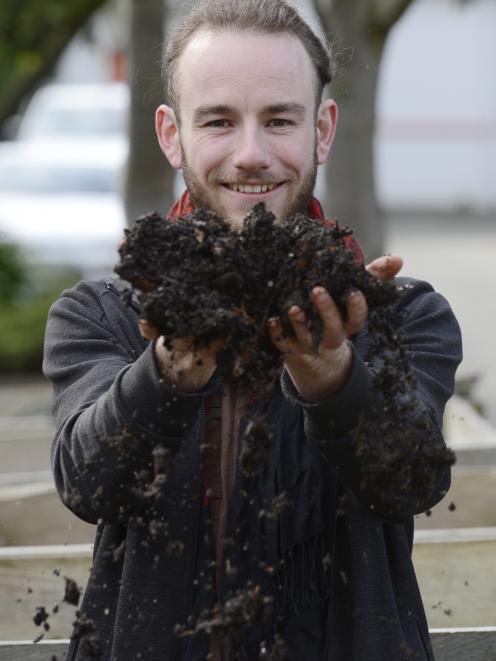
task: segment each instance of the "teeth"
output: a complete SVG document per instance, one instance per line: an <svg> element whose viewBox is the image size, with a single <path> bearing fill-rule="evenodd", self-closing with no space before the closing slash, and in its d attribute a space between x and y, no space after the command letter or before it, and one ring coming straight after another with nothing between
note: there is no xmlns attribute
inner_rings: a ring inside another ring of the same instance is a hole
<svg viewBox="0 0 496 661"><path fill-rule="evenodd" d="M252 193L258 194L272 191L276 186L275 184L257 185L228 184L231 191L251 194Z"/></svg>

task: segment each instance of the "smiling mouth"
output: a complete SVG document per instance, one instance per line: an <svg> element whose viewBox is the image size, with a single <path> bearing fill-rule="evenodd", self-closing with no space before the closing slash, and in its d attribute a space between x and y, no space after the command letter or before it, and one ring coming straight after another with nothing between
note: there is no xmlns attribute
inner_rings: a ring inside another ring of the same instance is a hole
<svg viewBox="0 0 496 661"><path fill-rule="evenodd" d="M224 184L222 185L233 192L238 192L246 194L260 194L270 192L277 188L281 186L285 182L282 182L278 184Z"/></svg>

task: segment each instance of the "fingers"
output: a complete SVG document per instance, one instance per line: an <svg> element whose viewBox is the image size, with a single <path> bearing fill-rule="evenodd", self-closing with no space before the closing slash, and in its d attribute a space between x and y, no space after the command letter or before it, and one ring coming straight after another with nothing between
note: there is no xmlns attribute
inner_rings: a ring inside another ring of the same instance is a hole
<svg viewBox="0 0 496 661"><path fill-rule="evenodd" d="M368 307L364 294L359 291L354 291L349 294L346 303L346 319L343 318L339 309L333 299L323 287L315 287L311 293L311 299L323 323L323 333L320 348L333 350L339 348L346 339L356 334L362 329L368 314ZM315 354L311 334L309 330L306 315L298 306L292 306L288 312L288 317L295 334L294 338L285 337L280 319L276 317L269 320L268 325L269 334L274 345L283 353L305 354Z"/></svg>
<svg viewBox="0 0 496 661"><path fill-rule="evenodd" d="M368 306L365 297L361 291L354 291L349 294L346 302L347 310L347 318L344 325L347 338L357 334L363 327L368 315Z"/></svg>
<svg viewBox="0 0 496 661"><path fill-rule="evenodd" d="M308 327L307 318L303 310L295 305L288 310L288 318L294 331L297 342L305 346L311 346L312 340Z"/></svg>
<svg viewBox="0 0 496 661"><path fill-rule="evenodd" d="M159 332L156 326L152 325L147 321L143 319L139 319L138 324L139 330L142 336L146 339L152 341L159 337Z"/></svg>
<svg viewBox="0 0 496 661"><path fill-rule="evenodd" d="M293 351L295 343L293 339L286 336L284 334L281 322L279 317L270 318L267 323L269 336L275 347L281 352L287 354Z"/></svg>
<svg viewBox="0 0 496 661"><path fill-rule="evenodd" d="M324 288L320 287L315 287L311 293L311 299L321 318L323 323L323 329L322 346L327 349L335 349L339 347L346 338L346 334L342 317L336 304L332 298Z"/></svg>
<svg viewBox="0 0 496 661"><path fill-rule="evenodd" d="M403 265L403 260L400 256L394 255L386 255L376 259L366 266L366 269L374 276L384 280L389 280L394 278L400 271Z"/></svg>
<svg viewBox="0 0 496 661"><path fill-rule="evenodd" d="M152 341L157 340L160 336L160 332L158 328L144 319L140 319L138 322L138 327L141 334L145 339ZM173 350L178 353L182 353L192 350L193 338L189 337L181 338L172 340Z"/></svg>
<svg viewBox="0 0 496 661"><path fill-rule="evenodd" d="M315 287L312 292L312 300L323 322L323 335L322 346L328 349L334 349L339 347L348 338L358 333L362 328L367 318L368 312L368 307L365 297L361 291L354 291L349 294L346 301L346 319L343 318L338 307L332 298L324 288L320 287Z"/></svg>

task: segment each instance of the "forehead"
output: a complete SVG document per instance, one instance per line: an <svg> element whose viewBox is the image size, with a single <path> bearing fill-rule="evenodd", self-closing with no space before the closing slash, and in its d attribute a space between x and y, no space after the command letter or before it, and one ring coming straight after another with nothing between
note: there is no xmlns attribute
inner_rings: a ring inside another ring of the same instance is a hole
<svg viewBox="0 0 496 661"><path fill-rule="evenodd" d="M291 34L261 34L244 31L219 31L202 30L193 35L179 59L176 80L182 113L199 102L204 103L252 106L262 103L266 105L297 101L311 107L315 98L315 72L309 56L300 40Z"/></svg>

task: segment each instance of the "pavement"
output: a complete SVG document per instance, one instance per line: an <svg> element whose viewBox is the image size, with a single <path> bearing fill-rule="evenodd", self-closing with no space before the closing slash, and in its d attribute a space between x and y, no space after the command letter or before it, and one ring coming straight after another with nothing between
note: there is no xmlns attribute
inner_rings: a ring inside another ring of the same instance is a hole
<svg viewBox="0 0 496 661"><path fill-rule="evenodd" d="M491 289L496 283L496 216L479 217L455 216L449 217L403 216L389 219L388 226L386 252L401 254L404 260L403 274L428 281L447 298L461 326L464 350L464 359L457 373L457 378L467 380L474 378L476 382L470 395L489 420L496 426L496 343L492 334L496 327L496 297Z"/></svg>

